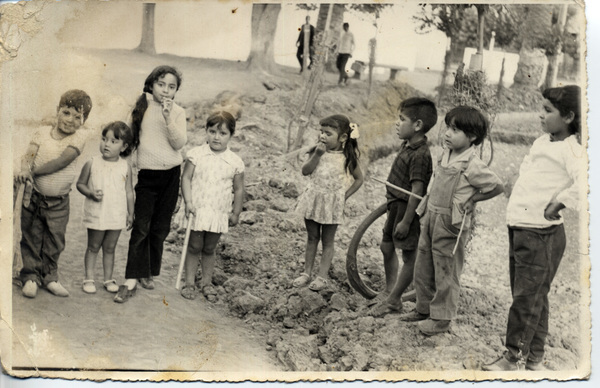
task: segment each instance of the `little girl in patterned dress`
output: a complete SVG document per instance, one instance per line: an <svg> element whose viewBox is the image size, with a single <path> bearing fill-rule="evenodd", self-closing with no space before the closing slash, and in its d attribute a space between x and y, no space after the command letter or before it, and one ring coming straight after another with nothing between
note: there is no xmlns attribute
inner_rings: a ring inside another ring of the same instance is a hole
<svg viewBox="0 0 600 388"><path fill-rule="evenodd" d="M181 184L183 198L185 202L185 217L193 217L189 242L185 263L185 283L180 294L187 299L194 299L196 295L195 277L198 266L198 260L201 255L202 276L200 282L200 290L209 301L215 301L216 292L211 283L216 259L215 250L221 234L228 232L228 226L235 226L238 222L242 207L244 188L244 164L240 157L228 149L228 143L234 134L235 128L235 118L227 112L222 111L211 115L206 122L207 144L191 149L187 154Z"/></svg>
<svg viewBox="0 0 600 388"><path fill-rule="evenodd" d="M357 125L350 122L349 118L343 115L332 115L320 121L321 128L318 143L309 152L309 157L302 168L302 174L309 177L309 182L305 191L299 199L296 210L304 216L308 236L306 247L304 271L293 282L293 286L300 287L309 283L309 289L319 291L327 287L327 279L334 252L334 238L338 225L342 223L345 203L347 199L359 189L363 182L363 174L359 164L360 153L357 142L359 135ZM323 251L318 273L315 279L311 282L311 275L319 241L321 239Z"/></svg>

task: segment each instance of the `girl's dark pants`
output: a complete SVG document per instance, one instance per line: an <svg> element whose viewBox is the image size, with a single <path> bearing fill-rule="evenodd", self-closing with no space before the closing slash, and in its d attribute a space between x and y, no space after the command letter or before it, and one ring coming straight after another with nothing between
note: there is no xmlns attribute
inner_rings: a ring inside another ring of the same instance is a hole
<svg viewBox="0 0 600 388"><path fill-rule="evenodd" d="M31 279L40 286L58 280L58 259L65 246L65 235L69 217L69 195L52 197L43 195L34 190L28 207L22 207L21 218L22 237L20 245L23 263L23 267L20 272L20 278L23 284Z"/></svg>
<svg viewBox="0 0 600 388"><path fill-rule="evenodd" d="M130 238L125 278L128 279L147 278L151 276L158 276L160 272L164 241L169 233L172 216L177 203L180 177L180 165L168 170L140 170L138 174L138 181L135 187L136 196L134 210L134 221Z"/></svg>
<svg viewBox="0 0 600 388"><path fill-rule="evenodd" d="M551 283L557 271L565 249L566 241L564 226L562 224L541 229L509 227L509 256L510 282L513 301L509 311L506 339L506 346L508 351L505 357L511 361L524 361L539 362L543 359L545 342L548 332L549 305L548 296Z"/></svg>

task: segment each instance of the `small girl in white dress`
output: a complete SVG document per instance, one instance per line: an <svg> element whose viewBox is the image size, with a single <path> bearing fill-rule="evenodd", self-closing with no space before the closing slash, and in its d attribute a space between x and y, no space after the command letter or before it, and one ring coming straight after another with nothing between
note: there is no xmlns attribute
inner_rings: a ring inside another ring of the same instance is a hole
<svg viewBox="0 0 600 388"><path fill-rule="evenodd" d="M195 279L199 256L201 256L202 277L200 283L200 290L209 301L214 301L216 292L211 283L216 259L215 250L222 233L228 233L228 227L237 225L242 208L244 189L244 164L240 157L227 148L235 130L235 118L226 111L211 114L206 123L207 144L192 149L188 152L183 171L181 188L185 204L186 217L193 217L190 236L185 263L185 283L180 294L187 299L194 299L196 295Z"/></svg>
<svg viewBox="0 0 600 388"><path fill-rule="evenodd" d="M83 283L83 291L90 294L95 293L94 271L96 259L101 247L103 252L104 286L106 290L113 293L118 291L118 285L113 278L114 256L115 248L122 229L126 227L130 230L133 220L133 213L134 199L131 168L129 164L124 158L132 152L133 134L130 128L124 123L120 121L109 123L102 131L102 138L100 144L101 155L94 157L84 165L77 183L77 190L85 196L83 224L88 228L88 242L84 260L85 276Z"/></svg>

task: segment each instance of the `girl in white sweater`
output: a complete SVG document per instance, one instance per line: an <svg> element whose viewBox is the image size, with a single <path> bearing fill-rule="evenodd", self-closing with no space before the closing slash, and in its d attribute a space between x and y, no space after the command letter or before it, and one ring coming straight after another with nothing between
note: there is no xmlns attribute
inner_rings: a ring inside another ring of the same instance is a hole
<svg viewBox="0 0 600 388"><path fill-rule="evenodd" d="M121 286L115 298L115 302L123 303L135 293L138 279L143 288L154 289L153 277L158 276L160 272L164 241L169 233L171 220L177 201L179 188L182 159L181 150L187 141L185 111L172 101L181 84L182 76L176 69L170 66L159 66L152 71L145 80L143 93L138 99L131 115L131 125L134 135L134 145L138 149L135 157L138 173L138 178L135 190L134 223L130 238L125 279L125 284Z"/></svg>

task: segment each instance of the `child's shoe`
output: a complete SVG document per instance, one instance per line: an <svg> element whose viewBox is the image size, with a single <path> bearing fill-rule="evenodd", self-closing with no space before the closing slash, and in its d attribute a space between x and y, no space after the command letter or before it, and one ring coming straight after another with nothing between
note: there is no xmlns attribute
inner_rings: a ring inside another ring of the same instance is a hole
<svg viewBox="0 0 600 388"><path fill-rule="evenodd" d="M313 291L317 292L322 290L326 288L327 286L327 280L320 276L318 276L309 284L308 288Z"/></svg>
<svg viewBox="0 0 600 388"><path fill-rule="evenodd" d="M46 287L50 292L56 296L63 297L67 297L69 296L69 292L57 281L52 281L46 285Z"/></svg>
<svg viewBox="0 0 600 388"><path fill-rule="evenodd" d="M549 369L544 366L543 361L537 361L539 362L532 361L528 359L525 366L525 369L531 371L546 371Z"/></svg>
<svg viewBox="0 0 600 388"><path fill-rule="evenodd" d="M27 297L30 298L35 298L37 294L38 286L36 282L32 280L27 280L22 288L22 294Z"/></svg>
<svg viewBox="0 0 600 388"><path fill-rule="evenodd" d="M502 355L502 356L492 363L483 365L482 368L483 371L517 371L523 369L521 364L517 361L511 361L506 358L506 353Z"/></svg>
<svg viewBox="0 0 600 388"><path fill-rule="evenodd" d="M143 288L151 290L155 288L155 285L152 277L148 277L150 278L141 278L140 277L139 282Z"/></svg>
<svg viewBox="0 0 600 388"><path fill-rule="evenodd" d="M197 294L197 290L195 286L196 285L184 285L181 290L181 294L185 299L192 300L196 298Z"/></svg>
<svg viewBox="0 0 600 388"><path fill-rule="evenodd" d="M119 287L114 279L112 279L103 282L104 288L109 292L114 293L118 292L119 288Z"/></svg>
<svg viewBox="0 0 600 388"><path fill-rule="evenodd" d="M418 323L418 327L421 332L426 335L430 336L442 333L449 331L450 327L450 320L438 320L429 318Z"/></svg>
<svg viewBox="0 0 600 388"><path fill-rule="evenodd" d="M429 314L422 314L415 310L405 314L400 315L399 319L402 321L411 322L423 321L429 318Z"/></svg>
<svg viewBox="0 0 600 388"><path fill-rule="evenodd" d="M82 288L85 293L90 294L95 294L97 290L96 289L94 280L90 279L84 279L83 282Z"/></svg>
<svg viewBox="0 0 600 388"><path fill-rule="evenodd" d="M305 272L302 272L299 277L295 279L292 283L293 287L300 287L304 286L308 284L310 280L310 275Z"/></svg>

